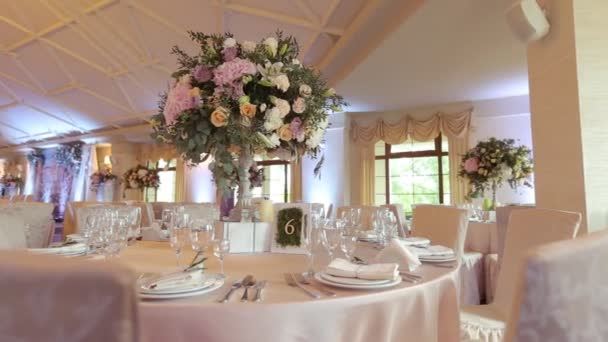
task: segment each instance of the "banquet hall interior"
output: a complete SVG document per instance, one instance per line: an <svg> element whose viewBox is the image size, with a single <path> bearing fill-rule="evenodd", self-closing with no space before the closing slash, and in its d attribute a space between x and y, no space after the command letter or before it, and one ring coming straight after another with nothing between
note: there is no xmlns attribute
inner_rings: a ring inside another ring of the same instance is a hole
<svg viewBox="0 0 608 342"><path fill-rule="evenodd" d="M606 180L608 123L605 115L608 99L608 0L0 0L0 290L0 341L420 341L590 341L608 341L608 326L600 320L608 315L608 184Z"/></svg>

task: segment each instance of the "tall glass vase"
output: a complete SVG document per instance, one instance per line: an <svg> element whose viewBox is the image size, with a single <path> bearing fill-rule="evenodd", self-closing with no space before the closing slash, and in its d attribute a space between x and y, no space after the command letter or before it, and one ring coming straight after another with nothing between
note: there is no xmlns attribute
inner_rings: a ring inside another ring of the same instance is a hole
<svg viewBox="0 0 608 342"><path fill-rule="evenodd" d="M230 219L242 222L251 222L251 211L250 213L252 193L251 192L251 185L249 177L249 171L254 162L253 155L249 149L249 148L244 147L239 157L238 164L238 170L237 170L239 178L237 205L231 210Z"/></svg>

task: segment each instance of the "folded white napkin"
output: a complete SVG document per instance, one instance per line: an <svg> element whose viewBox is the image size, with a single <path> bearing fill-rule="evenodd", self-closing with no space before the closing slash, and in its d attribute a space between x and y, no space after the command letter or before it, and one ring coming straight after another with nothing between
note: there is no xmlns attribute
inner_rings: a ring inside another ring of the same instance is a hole
<svg viewBox="0 0 608 342"><path fill-rule="evenodd" d="M334 276L372 280L392 280L398 277L399 273L398 269L399 265L395 263L374 264L368 265L358 265L341 258L336 258L326 267L326 273Z"/></svg>
<svg viewBox="0 0 608 342"><path fill-rule="evenodd" d="M141 229L142 240L147 241L164 241L168 239L168 231L164 231L159 228L161 227L145 227Z"/></svg>
<svg viewBox="0 0 608 342"><path fill-rule="evenodd" d="M185 291L200 285L203 278L203 273L198 271L193 272L181 272L173 273L157 277L152 280L148 280L141 288L144 292L153 291L165 291L169 290L176 291Z"/></svg>
<svg viewBox="0 0 608 342"><path fill-rule="evenodd" d="M404 246L400 240L394 237L389 243L380 253L378 253L375 259L376 262L385 262L397 263L401 269L406 270L412 271L422 264L421 263L417 255Z"/></svg>
<svg viewBox="0 0 608 342"><path fill-rule="evenodd" d="M447 256L454 255L454 251L450 248L444 246L438 245L433 245L431 246L422 247L414 246L408 246L407 248L411 251L415 253L418 257L433 256Z"/></svg>

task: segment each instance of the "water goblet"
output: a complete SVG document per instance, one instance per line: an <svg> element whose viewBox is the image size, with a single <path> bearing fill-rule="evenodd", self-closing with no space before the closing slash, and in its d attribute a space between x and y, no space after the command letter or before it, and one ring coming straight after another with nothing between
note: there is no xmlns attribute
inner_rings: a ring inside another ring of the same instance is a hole
<svg viewBox="0 0 608 342"><path fill-rule="evenodd" d="M327 250L329 254L331 259L333 259L335 250L338 246L340 241L340 237L343 231L339 227L339 223L336 222L339 220L326 220L325 224L322 230L321 239L323 245Z"/></svg>
<svg viewBox="0 0 608 342"><path fill-rule="evenodd" d="M170 209L165 209L162 211L161 220L161 227L160 225L161 230L167 230L173 225L174 211Z"/></svg>
<svg viewBox="0 0 608 342"><path fill-rule="evenodd" d="M305 249L308 261L308 269L305 274L310 276L314 275L314 247L315 249L317 239L314 237L314 233L315 229L311 225L307 226L303 226L302 233L301 243Z"/></svg>
<svg viewBox="0 0 608 342"><path fill-rule="evenodd" d="M350 235L342 234L340 241L340 248L344 254L347 259L347 260L351 260L354 256L355 250L356 252L357 242L357 238L354 236Z"/></svg>
<svg viewBox="0 0 608 342"><path fill-rule="evenodd" d="M193 251L198 252L203 252L209 248L214 237L215 230L213 225L204 219L196 219L192 221L190 232L190 239Z"/></svg>
<svg viewBox="0 0 608 342"><path fill-rule="evenodd" d="M188 242L189 235L190 215L183 213L175 213L173 220L173 224L170 228L169 232L170 242L171 247L175 250L177 260L177 264L178 268L181 268L181 257L183 248Z"/></svg>
<svg viewBox="0 0 608 342"><path fill-rule="evenodd" d="M213 240L213 252L215 256L219 259L220 263L220 275L225 278L226 277L224 271L224 260L225 256L230 250L230 241L227 239L216 239L218 240Z"/></svg>

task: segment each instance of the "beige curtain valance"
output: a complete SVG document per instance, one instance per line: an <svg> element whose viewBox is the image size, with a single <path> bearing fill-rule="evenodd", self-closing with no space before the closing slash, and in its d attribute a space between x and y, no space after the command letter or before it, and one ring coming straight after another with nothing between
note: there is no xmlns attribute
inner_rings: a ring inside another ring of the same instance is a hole
<svg viewBox="0 0 608 342"><path fill-rule="evenodd" d="M140 145L140 151L139 158L142 163L144 163L147 161L157 161L162 159L168 162L172 159L180 157L176 151L174 146L167 145L163 145L151 144L149 145Z"/></svg>
<svg viewBox="0 0 608 342"><path fill-rule="evenodd" d="M357 120L352 120L351 127L351 138L355 143L362 144L374 144L378 141L382 140L390 144L396 144L404 142L410 136L417 141L426 141L434 139L441 133L445 136L452 139L464 139L467 135L470 126L472 109L456 114L448 114L438 113L427 119L415 119L405 115L401 120L392 123L382 119L378 119L375 123L368 126L361 125Z"/></svg>

